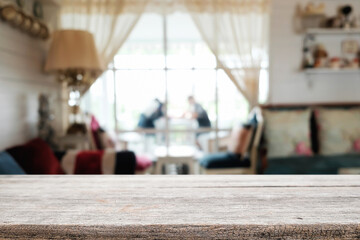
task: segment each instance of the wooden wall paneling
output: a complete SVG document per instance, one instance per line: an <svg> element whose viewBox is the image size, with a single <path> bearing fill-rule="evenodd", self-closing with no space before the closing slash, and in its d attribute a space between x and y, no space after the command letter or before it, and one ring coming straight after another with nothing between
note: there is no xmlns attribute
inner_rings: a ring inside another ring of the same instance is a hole
<svg viewBox="0 0 360 240"><path fill-rule="evenodd" d="M61 133L61 99L60 92L61 88L60 84L56 82L54 76L43 72L43 66L45 61L48 42L33 38L1 22L0 23L0 121L0 151L6 148L14 145L23 143L28 140L37 136L38 110L38 97L40 93L44 93L49 94L53 112L56 118L54 124L56 131Z"/></svg>

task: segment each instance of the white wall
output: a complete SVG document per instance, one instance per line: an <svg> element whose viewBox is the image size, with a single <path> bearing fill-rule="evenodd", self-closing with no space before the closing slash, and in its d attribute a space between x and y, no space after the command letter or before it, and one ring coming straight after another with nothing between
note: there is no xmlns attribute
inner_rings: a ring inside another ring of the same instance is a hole
<svg viewBox="0 0 360 240"><path fill-rule="evenodd" d="M300 71L302 59L302 47L303 35L296 33L294 25L294 18L298 4L303 7L310 1L302 0L272 0L272 13L270 27L270 76L269 103L309 103L332 102L360 102L360 74L334 75L321 75L309 77ZM337 6L351 3L357 12L357 17L360 18L360 0L326 0L320 1L315 0L314 3L324 2L326 5L326 12L328 16L335 15ZM328 49L331 54L332 49ZM357 37L360 42L360 36ZM323 39L318 39L321 40L328 41ZM337 47L340 47L340 43Z"/></svg>
<svg viewBox="0 0 360 240"><path fill-rule="evenodd" d="M38 107L38 94L43 93L50 95L54 113L57 121L54 122L56 129L59 129L60 115L59 105L60 101L59 93L61 88L52 75L45 75L42 70L46 54L46 42L39 39L35 39L20 31L11 27L6 23L0 20L0 151L15 144L21 144L37 135Z"/></svg>

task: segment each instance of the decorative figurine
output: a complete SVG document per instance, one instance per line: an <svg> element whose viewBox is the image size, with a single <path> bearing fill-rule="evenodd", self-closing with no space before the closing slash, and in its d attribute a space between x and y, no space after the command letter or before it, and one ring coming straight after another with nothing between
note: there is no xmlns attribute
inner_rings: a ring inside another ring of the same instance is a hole
<svg viewBox="0 0 360 240"><path fill-rule="evenodd" d="M341 68L341 59L337 57L334 57L330 59L330 68L336 70Z"/></svg>
<svg viewBox="0 0 360 240"><path fill-rule="evenodd" d="M302 30L305 30L311 28L317 28L322 27L324 22L326 18L325 11L325 4L321 3L317 5L313 3L308 3L304 9L303 11L299 6L298 9L298 16L301 16L301 22Z"/></svg>
<svg viewBox="0 0 360 240"><path fill-rule="evenodd" d="M340 11L339 11L337 15L334 17L328 18L326 21L325 26L328 28L341 28L342 24L342 17Z"/></svg>
<svg viewBox="0 0 360 240"><path fill-rule="evenodd" d="M309 34L311 35L306 35L306 36L303 41L303 47L304 45L303 52L303 68L313 68L314 66L314 58L312 54L312 47L314 44L314 39L315 41L314 35L313 35Z"/></svg>
<svg viewBox="0 0 360 240"><path fill-rule="evenodd" d="M350 5L345 5L347 6L342 7L340 11L341 11L342 15L342 23L341 27L347 29L348 29L355 26L355 20L351 13L354 11Z"/></svg>
<svg viewBox="0 0 360 240"><path fill-rule="evenodd" d="M312 3L308 3L305 8L304 14L307 15L311 15L324 14L325 10L325 4L323 3L321 3L316 6Z"/></svg>
<svg viewBox="0 0 360 240"><path fill-rule="evenodd" d="M360 63L359 58L354 58L350 63L349 68L354 69L359 69L359 61Z"/></svg>
<svg viewBox="0 0 360 240"><path fill-rule="evenodd" d="M304 55L304 68L313 68L314 66L314 59L309 48L305 47L307 48L304 48L304 53L303 51Z"/></svg>
<svg viewBox="0 0 360 240"><path fill-rule="evenodd" d="M343 28L347 29L356 27L356 19L353 13L353 9L352 6L348 5L346 5L338 8L338 12L336 16L328 19L326 22L326 27L331 28Z"/></svg>
<svg viewBox="0 0 360 240"><path fill-rule="evenodd" d="M325 45L319 44L316 48L313 55L315 60L314 67L317 68L321 68L326 67L328 59L328 54L324 46Z"/></svg>
<svg viewBox="0 0 360 240"><path fill-rule="evenodd" d="M55 133L55 131L51 123L53 121L54 117L50 110L49 98L48 96L44 94L40 94L39 99L39 110L38 108L39 117L38 130L39 138L43 139L46 142L50 145L52 149L56 149L57 147L54 141Z"/></svg>

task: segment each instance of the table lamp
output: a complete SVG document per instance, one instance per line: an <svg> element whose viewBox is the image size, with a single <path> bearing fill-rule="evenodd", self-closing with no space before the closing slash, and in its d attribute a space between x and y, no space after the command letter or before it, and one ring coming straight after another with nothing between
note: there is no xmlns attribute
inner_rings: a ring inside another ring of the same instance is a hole
<svg viewBox="0 0 360 240"><path fill-rule="evenodd" d="M76 115L79 113L80 97L80 93L87 89L96 79L101 73L103 69L99 59L94 40L93 35L87 31L77 30L60 30L53 33L51 45L48 54L45 66L45 71L48 72L57 74L57 80L65 84L69 90L67 97L71 112L74 116L74 121L67 131L79 127L76 119Z"/></svg>

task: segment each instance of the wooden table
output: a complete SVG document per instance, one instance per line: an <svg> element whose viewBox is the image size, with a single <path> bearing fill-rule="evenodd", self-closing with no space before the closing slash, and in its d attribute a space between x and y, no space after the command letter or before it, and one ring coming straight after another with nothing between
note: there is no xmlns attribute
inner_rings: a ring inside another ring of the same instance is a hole
<svg viewBox="0 0 360 240"><path fill-rule="evenodd" d="M81 239L85 238L98 239L140 238L159 239L311 239L360 239L360 176L261 176L251 175L249 176L4 176L0 177L0 239L46 239L50 238L69 239Z"/></svg>

